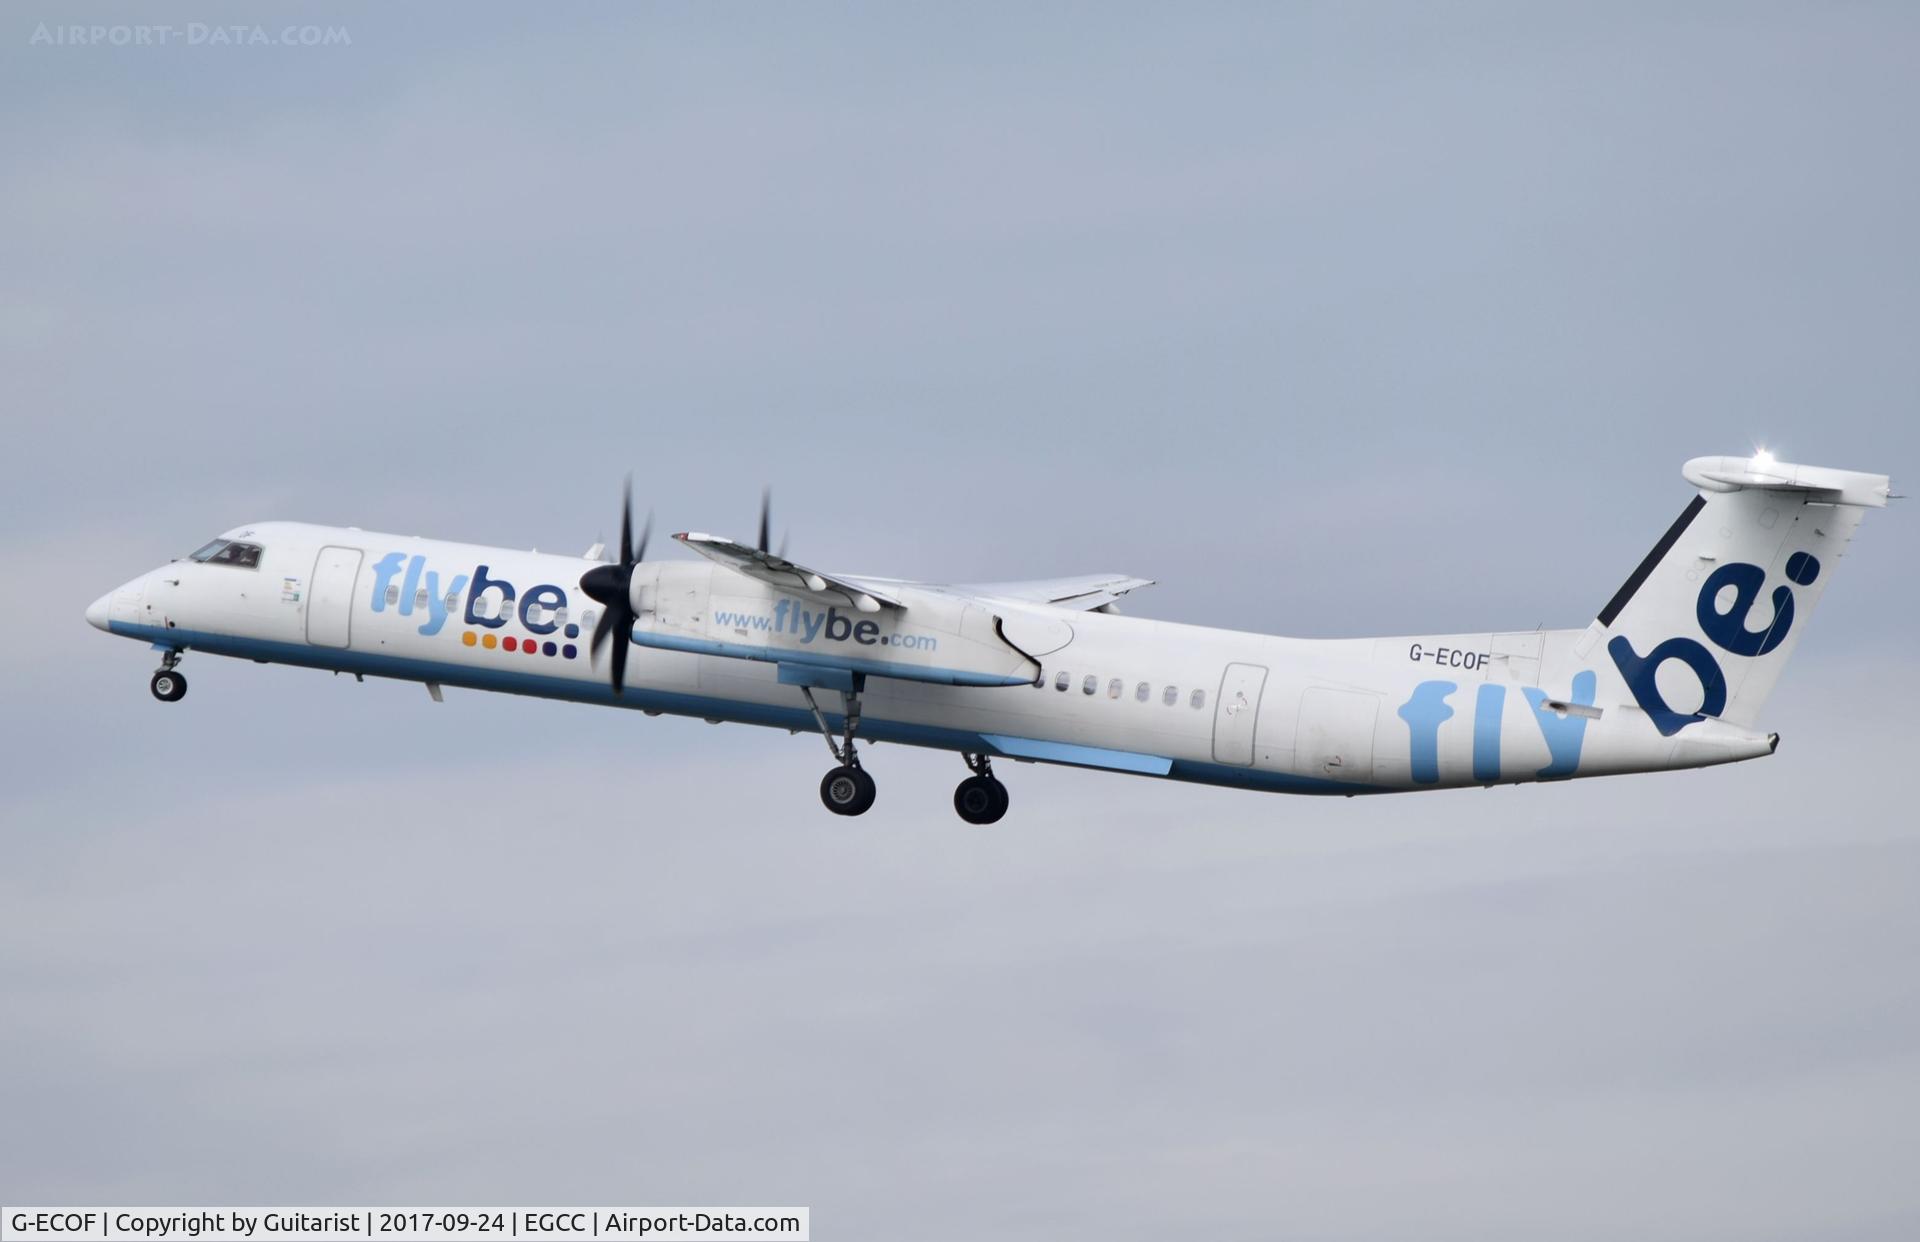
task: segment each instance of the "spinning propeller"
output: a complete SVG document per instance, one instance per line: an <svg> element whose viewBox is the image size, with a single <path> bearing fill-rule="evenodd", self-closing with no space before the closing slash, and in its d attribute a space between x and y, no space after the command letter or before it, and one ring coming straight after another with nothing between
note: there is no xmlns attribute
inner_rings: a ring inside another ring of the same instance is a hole
<svg viewBox="0 0 1920 1242"><path fill-rule="evenodd" d="M600 565L588 570L579 581L582 591L603 607L590 642L590 656L597 662L601 647L611 635L614 640L611 656L611 686L616 695L623 693L628 651L636 618L631 597L633 571L644 558L652 527L651 512L642 530L637 548L632 544L631 479L629 475L624 490L618 562ZM770 489L763 489L758 546L762 554L770 554ZM784 559L787 539L783 538L777 557Z"/></svg>
<svg viewBox="0 0 1920 1242"><path fill-rule="evenodd" d="M591 638L590 651L596 662L601 646L611 634L615 638L611 662L611 685L616 696L623 692L628 650L636 618L631 601L631 582L634 569L644 557L653 519L650 513L637 549L632 545L631 476L625 485L618 563L597 566L587 571L580 580L581 589L604 608Z"/></svg>
<svg viewBox="0 0 1920 1242"><path fill-rule="evenodd" d="M774 553L770 547L770 487L763 487L762 505L758 531L758 550L763 554L769 554L778 559L785 560L788 537L783 531L782 542L778 551Z"/></svg>

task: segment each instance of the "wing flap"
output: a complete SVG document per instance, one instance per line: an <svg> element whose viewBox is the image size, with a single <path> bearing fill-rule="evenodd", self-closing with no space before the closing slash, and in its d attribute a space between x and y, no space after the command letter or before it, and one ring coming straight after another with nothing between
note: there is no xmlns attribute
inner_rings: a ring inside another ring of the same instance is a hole
<svg viewBox="0 0 1920 1242"><path fill-rule="evenodd" d="M697 532L681 532L672 537L691 550L738 573L781 590L845 602L860 612L871 613L885 609L900 610L905 607L897 598L874 583L826 573L796 564L783 557L718 536Z"/></svg>
<svg viewBox="0 0 1920 1242"><path fill-rule="evenodd" d="M984 597L1047 604L1079 611L1091 611L1111 604L1130 592L1154 585L1154 580L1125 575L1105 574L1090 574L1070 577L961 585L951 589Z"/></svg>

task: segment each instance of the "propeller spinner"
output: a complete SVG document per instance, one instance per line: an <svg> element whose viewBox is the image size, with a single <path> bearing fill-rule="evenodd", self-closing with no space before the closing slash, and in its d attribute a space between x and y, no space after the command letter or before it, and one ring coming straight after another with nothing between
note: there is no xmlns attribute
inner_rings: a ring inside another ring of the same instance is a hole
<svg viewBox="0 0 1920 1242"><path fill-rule="evenodd" d="M625 483L618 562L590 568L580 579L581 590L603 607L590 642L591 657L597 662L601 647L612 637L610 672L612 689L616 695L623 693L628 651L636 618L631 601L632 572L644 558L651 531L652 513L648 517L636 548L632 539L631 475ZM763 489L758 545L763 555L770 552L770 489ZM784 534L780 550L776 555L784 559L786 543Z"/></svg>

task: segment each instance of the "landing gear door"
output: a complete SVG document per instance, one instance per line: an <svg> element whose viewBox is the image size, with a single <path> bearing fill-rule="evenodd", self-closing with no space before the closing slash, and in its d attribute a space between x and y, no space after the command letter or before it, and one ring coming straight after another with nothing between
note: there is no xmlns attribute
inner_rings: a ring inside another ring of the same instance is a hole
<svg viewBox="0 0 1920 1242"><path fill-rule="evenodd" d="M322 548L316 560L307 605L307 640L312 645L339 648L349 647L351 636L351 606L362 557L361 549L327 545Z"/></svg>
<svg viewBox="0 0 1920 1242"><path fill-rule="evenodd" d="M1222 679L1216 704L1213 744L1213 755L1216 762L1249 767L1254 762L1256 726L1261 697L1268 671L1264 666L1235 663L1227 666Z"/></svg>

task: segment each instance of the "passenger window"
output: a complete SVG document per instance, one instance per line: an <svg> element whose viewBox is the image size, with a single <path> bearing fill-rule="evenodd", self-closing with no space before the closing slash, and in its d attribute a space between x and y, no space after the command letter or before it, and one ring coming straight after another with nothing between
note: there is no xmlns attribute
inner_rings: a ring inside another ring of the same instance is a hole
<svg viewBox="0 0 1920 1242"><path fill-rule="evenodd" d="M386 602L389 607L397 606L399 599L399 589L398 585L389 585L386 592Z"/></svg>
<svg viewBox="0 0 1920 1242"><path fill-rule="evenodd" d="M1149 701L1151 693L1150 683L1143 681L1136 686L1135 697L1138 702L1144 703Z"/></svg>
<svg viewBox="0 0 1920 1242"><path fill-rule="evenodd" d="M1192 692L1190 700L1191 706L1195 709L1200 709L1204 707L1205 699L1205 691L1201 689L1197 689Z"/></svg>
<svg viewBox="0 0 1920 1242"><path fill-rule="evenodd" d="M1069 688L1070 682L1070 674L1066 671L1062 670L1056 674L1055 683L1055 687L1057 691L1065 692Z"/></svg>
<svg viewBox="0 0 1920 1242"><path fill-rule="evenodd" d="M428 594L425 588L419 588L416 593L414 604L415 610L425 610L428 605Z"/></svg>
<svg viewBox="0 0 1920 1242"><path fill-rule="evenodd" d="M1170 707L1176 705L1179 697L1178 688L1172 685L1168 685L1165 689L1163 696L1163 701L1165 705Z"/></svg>
<svg viewBox="0 0 1920 1242"><path fill-rule="evenodd" d="M1123 684L1122 680L1118 678L1114 678L1109 682L1108 689L1108 697L1112 700L1117 700L1121 697L1123 689Z"/></svg>
<svg viewBox="0 0 1920 1242"><path fill-rule="evenodd" d="M1094 675L1087 675L1084 680L1082 688L1085 695L1092 696L1097 692L1098 684L1098 678Z"/></svg>
<svg viewBox="0 0 1920 1242"><path fill-rule="evenodd" d="M454 613L458 608L459 594L456 590L448 593L445 599L445 608L448 613Z"/></svg>

